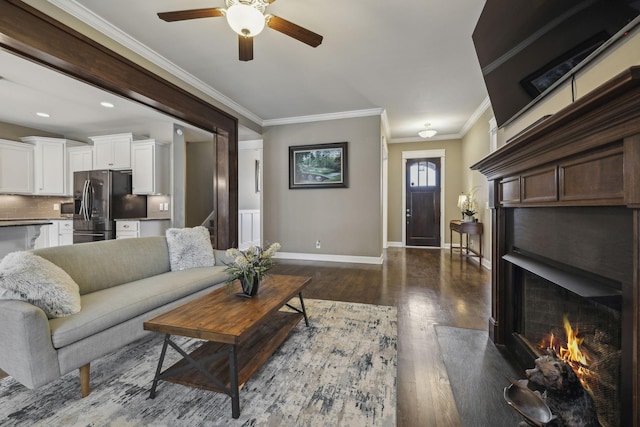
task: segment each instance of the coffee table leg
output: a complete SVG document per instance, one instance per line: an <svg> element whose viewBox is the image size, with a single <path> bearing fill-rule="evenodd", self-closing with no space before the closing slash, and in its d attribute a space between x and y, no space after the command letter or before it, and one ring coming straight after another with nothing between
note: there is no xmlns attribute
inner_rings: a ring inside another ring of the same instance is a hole
<svg viewBox="0 0 640 427"><path fill-rule="evenodd" d="M303 314L306 326L308 327L309 325L308 317L306 311L302 295L301 291L299 294L300 304L301 302L302 314Z"/></svg>
<svg viewBox="0 0 640 427"><path fill-rule="evenodd" d="M239 418L240 414L239 391L238 377L237 356L237 348L235 344L229 346L229 358L230 380L230 384L232 404L232 417L235 419Z"/></svg>
<svg viewBox="0 0 640 427"><path fill-rule="evenodd" d="M156 387L160 376L163 363L167 348L169 339L170 339L170 335L166 333L163 346L155 375L150 393L150 400L155 398Z"/></svg>

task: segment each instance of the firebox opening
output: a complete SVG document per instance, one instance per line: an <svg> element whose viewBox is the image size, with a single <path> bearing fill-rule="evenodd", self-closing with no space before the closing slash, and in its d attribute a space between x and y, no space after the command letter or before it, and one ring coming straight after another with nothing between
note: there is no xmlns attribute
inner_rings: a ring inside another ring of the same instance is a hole
<svg viewBox="0 0 640 427"><path fill-rule="evenodd" d="M579 346L580 360L569 362L585 387L592 395L596 404L600 423L605 427L620 426L620 406L621 356L621 311L610 304L604 304L596 298L585 297L529 271L520 268L521 285L520 291L521 313L520 318L516 320L515 336L529 352L533 352L535 358L545 352L546 347L554 347L557 353L569 351L569 347ZM601 293L609 292L606 288ZM608 303L612 300L605 298Z"/></svg>

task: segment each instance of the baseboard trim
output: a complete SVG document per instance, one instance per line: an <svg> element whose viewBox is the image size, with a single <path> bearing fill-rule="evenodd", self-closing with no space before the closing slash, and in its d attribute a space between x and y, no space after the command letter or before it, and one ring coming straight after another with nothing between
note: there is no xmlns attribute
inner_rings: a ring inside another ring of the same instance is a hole
<svg viewBox="0 0 640 427"><path fill-rule="evenodd" d="M379 257L352 256L342 255L320 254L297 253L278 252L274 257L278 259L303 260L308 261L320 261L335 262L350 263L373 264L379 265L383 263L383 254Z"/></svg>
<svg viewBox="0 0 640 427"><path fill-rule="evenodd" d="M388 241L387 243L387 247L397 247L401 248L403 247L403 243L402 242Z"/></svg>

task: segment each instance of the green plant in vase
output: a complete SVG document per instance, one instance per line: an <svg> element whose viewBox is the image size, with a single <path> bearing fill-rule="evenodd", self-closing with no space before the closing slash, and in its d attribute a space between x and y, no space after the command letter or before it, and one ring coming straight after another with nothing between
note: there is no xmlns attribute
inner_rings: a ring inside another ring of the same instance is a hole
<svg viewBox="0 0 640 427"><path fill-rule="evenodd" d="M249 297L256 296L260 281L275 264L274 255L282 246L278 243L273 243L266 249L259 246L252 246L245 250L241 250L234 248L226 250L226 256L234 260L224 264L228 267L224 271L230 274L230 278L226 282L230 284L238 280L241 282L243 293L238 295Z"/></svg>

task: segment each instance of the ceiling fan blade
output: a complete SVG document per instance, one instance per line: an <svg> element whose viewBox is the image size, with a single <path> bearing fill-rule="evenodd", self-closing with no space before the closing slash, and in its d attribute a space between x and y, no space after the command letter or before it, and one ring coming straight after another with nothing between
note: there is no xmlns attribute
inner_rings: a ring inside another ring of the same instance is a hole
<svg viewBox="0 0 640 427"><path fill-rule="evenodd" d="M244 61L249 61L253 60L253 37L246 37L242 35L238 35L239 47L239 60Z"/></svg>
<svg viewBox="0 0 640 427"><path fill-rule="evenodd" d="M323 36L306 29L282 18L272 15L267 15L267 25L271 28L284 34L296 39L313 47L319 46L322 42Z"/></svg>
<svg viewBox="0 0 640 427"><path fill-rule="evenodd" d="M204 8L200 9L184 10L179 11L165 12L161 12L157 14L159 18L165 21L170 22L185 20L214 17L224 16L225 10L221 8Z"/></svg>

